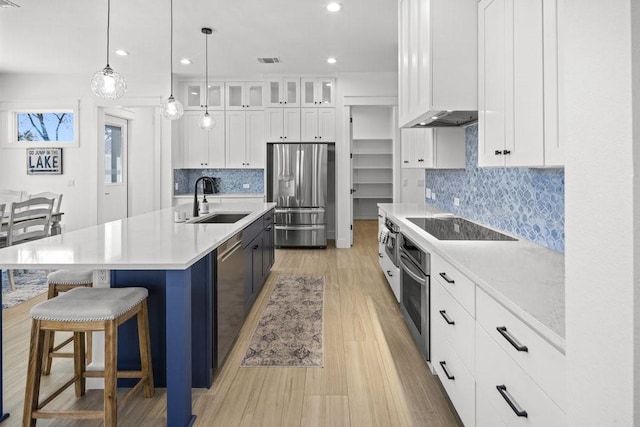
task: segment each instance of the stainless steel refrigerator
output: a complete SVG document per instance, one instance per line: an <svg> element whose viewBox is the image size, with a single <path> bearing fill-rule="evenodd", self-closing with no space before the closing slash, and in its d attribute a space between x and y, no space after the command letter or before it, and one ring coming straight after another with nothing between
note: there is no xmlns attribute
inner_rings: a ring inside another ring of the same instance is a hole
<svg viewBox="0 0 640 427"><path fill-rule="evenodd" d="M275 247L316 247L327 248L327 168L329 144L303 143L291 143L289 144L268 144L267 161L267 200L278 203L275 210Z"/></svg>

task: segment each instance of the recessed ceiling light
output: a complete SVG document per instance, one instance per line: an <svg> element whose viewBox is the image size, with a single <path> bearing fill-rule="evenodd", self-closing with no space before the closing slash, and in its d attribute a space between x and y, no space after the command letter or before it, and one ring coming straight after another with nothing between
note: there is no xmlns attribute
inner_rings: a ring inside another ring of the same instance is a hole
<svg viewBox="0 0 640 427"><path fill-rule="evenodd" d="M327 62L330 64L335 64L337 61L337 59L333 57L331 57L327 59Z"/></svg>
<svg viewBox="0 0 640 427"><path fill-rule="evenodd" d="M331 12L336 12L340 10L341 9L341 5L340 4L336 2L332 2L327 5L327 10Z"/></svg>
<svg viewBox="0 0 640 427"><path fill-rule="evenodd" d="M115 51L116 54L120 56L128 56L129 54L129 52L125 50L121 49L119 49Z"/></svg>
<svg viewBox="0 0 640 427"><path fill-rule="evenodd" d="M426 126L426 122L420 122L419 125L422 126Z"/></svg>
<svg viewBox="0 0 640 427"><path fill-rule="evenodd" d="M437 120L440 118L437 116L432 116L431 119L433 120Z"/></svg>
<svg viewBox="0 0 640 427"><path fill-rule="evenodd" d="M180 61L180 63L184 65L188 65L192 63L192 61L186 58L182 58Z"/></svg>

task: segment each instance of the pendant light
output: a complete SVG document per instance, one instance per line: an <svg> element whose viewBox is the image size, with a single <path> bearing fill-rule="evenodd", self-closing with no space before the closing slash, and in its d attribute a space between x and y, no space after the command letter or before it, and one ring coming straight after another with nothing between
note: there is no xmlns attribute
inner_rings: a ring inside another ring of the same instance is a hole
<svg viewBox="0 0 640 427"><path fill-rule="evenodd" d="M169 97L161 103L161 112L162 116L170 120L176 120L183 116L184 110L182 104L174 98L173 93L173 0L170 1L171 6L170 11L171 20L170 27L171 36L170 49L170 81L171 89Z"/></svg>
<svg viewBox="0 0 640 427"><path fill-rule="evenodd" d="M209 91L208 82L208 37L212 32L212 28L202 28L201 30L204 35L205 33L205 100L205 114L200 118L199 124L200 128L206 131L210 131L215 127L216 123L215 119L209 115L208 108L208 95Z"/></svg>
<svg viewBox="0 0 640 427"><path fill-rule="evenodd" d="M110 0L107 0L108 4L107 25L107 60L106 67L94 73L91 79L91 88L95 95L103 99L113 100L118 99L123 96L126 90L126 83L123 77L112 69L109 64L109 47L110 25Z"/></svg>

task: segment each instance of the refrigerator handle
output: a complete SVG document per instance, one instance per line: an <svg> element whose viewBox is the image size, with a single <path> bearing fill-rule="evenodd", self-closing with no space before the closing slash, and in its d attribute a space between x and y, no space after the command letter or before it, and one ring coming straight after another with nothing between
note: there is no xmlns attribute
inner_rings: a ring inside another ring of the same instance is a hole
<svg viewBox="0 0 640 427"><path fill-rule="evenodd" d="M302 156L301 146L297 144L296 153L296 178L295 176L296 182L296 201L298 206L302 205L301 200L301 192L302 182L301 184L302 176L301 170L303 165L301 164Z"/></svg>

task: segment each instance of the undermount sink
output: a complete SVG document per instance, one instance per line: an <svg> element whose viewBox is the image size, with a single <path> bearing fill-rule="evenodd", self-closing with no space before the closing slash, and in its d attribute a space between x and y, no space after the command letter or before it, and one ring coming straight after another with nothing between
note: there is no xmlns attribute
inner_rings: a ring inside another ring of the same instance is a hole
<svg viewBox="0 0 640 427"><path fill-rule="evenodd" d="M190 223L212 223L231 224L236 222L246 217L249 213L221 213L211 215L201 218L194 218Z"/></svg>

